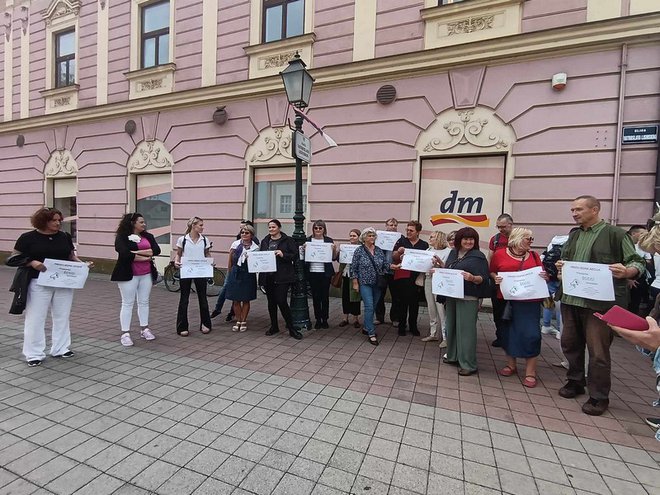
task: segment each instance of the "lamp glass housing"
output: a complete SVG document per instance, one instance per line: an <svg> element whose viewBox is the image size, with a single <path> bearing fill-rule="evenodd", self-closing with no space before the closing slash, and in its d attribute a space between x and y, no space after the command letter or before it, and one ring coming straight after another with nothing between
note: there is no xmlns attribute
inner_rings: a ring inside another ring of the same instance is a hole
<svg viewBox="0 0 660 495"><path fill-rule="evenodd" d="M287 96L288 101L294 106L298 108L304 108L308 106L311 95L314 79L306 69L306 65L302 60L298 54L296 54L286 69L280 72Z"/></svg>

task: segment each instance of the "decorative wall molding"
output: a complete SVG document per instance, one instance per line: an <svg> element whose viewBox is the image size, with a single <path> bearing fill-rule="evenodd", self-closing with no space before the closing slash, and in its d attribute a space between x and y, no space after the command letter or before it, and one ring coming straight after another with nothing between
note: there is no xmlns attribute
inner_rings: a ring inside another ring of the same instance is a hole
<svg viewBox="0 0 660 495"><path fill-rule="evenodd" d="M40 93L44 99L45 103L45 113L48 114L77 109L78 103L79 84L74 84L72 85L40 91Z"/></svg>
<svg viewBox="0 0 660 495"><path fill-rule="evenodd" d="M23 35L27 34L27 30L29 23L29 7L24 5L20 7L20 14L19 18L21 22L21 28Z"/></svg>
<svg viewBox="0 0 660 495"><path fill-rule="evenodd" d="M101 10L104 10L107 4L107 0L99 0L99 3Z"/></svg>
<svg viewBox="0 0 660 495"><path fill-rule="evenodd" d="M69 150L63 149L65 150L56 150L52 153L47 162L45 168L45 178L59 178L63 177L68 178L76 177L78 170L77 163Z"/></svg>
<svg viewBox="0 0 660 495"><path fill-rule="evenodd" d="M262 44L245 47L244 50L249 58L249 77L252 78L276 75L286 66L291 58L298 52L309 68L312 65L313 59L312 47L315 41L315 36L313 32L299 36Z"/></svg>
<svg viewBox="0 0 660 495"><path fill-rule="evenodd" d="M268 128L261 132L259 136L248 150L247 156L250 163L267 162L278 156L282 157L288 161L293 159L291 145L291 135L286 127Z"/></svg>
<svg viewBox="0 0 660 495"><path fill-rule="evenodd" d="M173 166L173 159L171 155L167 150L162 142L157 140L150 140L139 143L129 158L128 163L128 167L129 173L162 172L171 170Z"/></svg>
<svg viewBox="0 0 660 495"><path fill-rule="evenodd" d="M9 42L11 38L12 16L13 15L9 12L5 12L4 15L4 20L3 24L5 37L6 41Z"/></svg>
<svg viewBox="0 0 660 495"><path fill-rule="evenodd" d="M522 11L523 0L469 0L471 1L459 2L426 8L421 11L421 16L425 23L425 48L435 48L478 41L517 34L521 33Z"/></svg>
<svg viewBox="0 0 660 495"><path fill-rule="evenodd" d="M461 152L487 151L491 152L496 151L508 152L516 138L512 128L504 122L491 110L484 107L478 107L471 110L458 110L452 109L441 113L430 127L419 136L417 143L418 148L422 154L434 154L449 150Z"/></svg>
<svg viewBox="0 0 660 495"><path fill-rule="evenodd" d="M458 34L471 33L475 31L480 31L493 28L493 23L495 16L491 14L486 15L471 17L447 24L448 36L450 36Z"/></svg>
<svg viewBox="0 0 660 495"><path fill-rule="evenodd" d="M129 82L129 98L134 99L174 92L174 78L176 67L175 63L170 63L154 67L123 73Z"/></svg>
<svg viewBox="0 0 660 495"><path fill-rule="evenodd" d="M42 15L47 25L50 25L57 22L62 18L75 17L79 16L80 8L82 3L81 0L55 0L50 4L49 8L42 12Z"/></svg>

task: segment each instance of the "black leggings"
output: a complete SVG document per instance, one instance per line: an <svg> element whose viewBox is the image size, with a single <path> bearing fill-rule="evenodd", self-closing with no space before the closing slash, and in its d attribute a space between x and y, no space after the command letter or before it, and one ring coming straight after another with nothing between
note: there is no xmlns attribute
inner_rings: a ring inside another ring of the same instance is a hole
<svg viewBox="0 0 660 495"><path fill-rule="evenodd" d="M361 301L351 302L350 299L350 291L352 283L352 279L348 277L342 277L342 310L344 315L348 315L350 314L356 316L360 315L361 311Z"/></svg>
<svg viewBox="0 0 660 495"><path fill-rule="evenodd" d="M277 311L278 307L285 321L287 329L293 329L293 325L291 311L287 299L289 284L278 284L271 282L267 282L265 286L268 305L268 310L271 322L271 328L274 330L279 330Z"/></svg>
<svg viewBox="0 0 660 495"><path fill-rule="evenodd" d="M207 297L206 293L207 285L207 278L199 278L189 279L185 278L180 280L180 298L177 315L176 331L179 333L189 330L188 325L188 306L192 283L194 282L199 303L201 324L210 330L212 326L210 317Z"/></svg>

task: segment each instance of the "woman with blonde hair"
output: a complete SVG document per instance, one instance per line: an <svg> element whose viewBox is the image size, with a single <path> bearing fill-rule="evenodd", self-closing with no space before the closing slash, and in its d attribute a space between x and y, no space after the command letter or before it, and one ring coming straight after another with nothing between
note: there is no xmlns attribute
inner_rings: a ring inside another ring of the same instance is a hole
<svg viewBox="0 0 660 495"><path fill-rule="evenodd" d="M660 293L660 254L657 253L660 251L660 226L655 225L647 232L642 234L639 238L639 248L648 253L653 253L654 270L655 276L649 286L649 293L651 301L651 306L655 305L656 299Z"/></svg>
<svg viewBox="0 0 660 495"><path fill-rule="evenodd" d="M444 303L437 300L436 295L432 293L432 276L434 271L433 269L424 275L424 289L425 297L429 314L429 321L430 327L428 336L420 339L425 342L441 340L441 347L446 347L444 323L445 317ZM438 230L431 233L429 240L429 251L434 251L443 264L452 250L448 246L446 233Z"/></svg>
<svg viewBox="0 0 660 495"><path fill-rule="evenodd" d="M541 299L513 300L507 301L511 308L511 319L503 319L504 329L502 346L507 356L507 364L498 372L501 376L508 377L517 373L516 362L517 357L526 359L525 375L522 383L525 387L534 388L537 384L537 363L541 348L541 336L540 321ZM493 254L490 264L490 276L498 286L497 295L498 299L504 299L499 285L502 281L501 272L512 272L525 270L543 265L539 255L531 250L531 245L534 240L532 231L526 228L516 227L512 231L508 238L507 248L498 250ZM547 281L548 277L545 271L541 271L540 276Z"/></svg>
<svg viewBox="0 0 660 495"><path fill-rule="evenodd" d="M212 327L206 292L207 286L207 278L180 278L180 298L177 315L176 330L178 335L185 337L189 335L188 320L188 306L191 287L194 282L199 303L200 315L200 331L204 334L208 334ZM174 262L176 267L180 268L184 257L190 259L202 259L210 257L211 242L202 233L204 229L204 220L196 216L188 219L186 231L176 242L176 252Z"/></svg>
<svg viewBox="0 0 660 495"><path fill-rule="evenodd" d="M379 247L374 244L377 236L374 227L367 227L361 232L360 239L362 245L355 250L351 265L351 277L354 290L359 291L364 304L364 328L368 336L369 343L378 346L378 339L375 332L374 319L375 305L382 291L386 286L386 280L384 276L390 269L397 269L401 265L393 265L387 262L385 252Z"/></svg>

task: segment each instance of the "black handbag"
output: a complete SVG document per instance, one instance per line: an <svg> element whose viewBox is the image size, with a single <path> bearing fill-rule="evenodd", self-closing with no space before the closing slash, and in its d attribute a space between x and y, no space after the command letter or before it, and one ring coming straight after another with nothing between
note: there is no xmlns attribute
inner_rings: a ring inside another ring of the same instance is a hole
<svg viewBox="0 0 660 495"><path fill-rule="evenodd" d="M388 285L388 281L385 275L381 274L379 274L378 268L377 268L373 257L365 248L365 251L375 269L377 276L377 280L376 284L379 289L384 290L386 289Z"/></svg>
<svg viewBox="0 0 660 495"><path fill-rule="evenodd" d="M501 317L501 319L507 321L511 321L513 316L512 306L510 301L506 301Z"/></svg>

